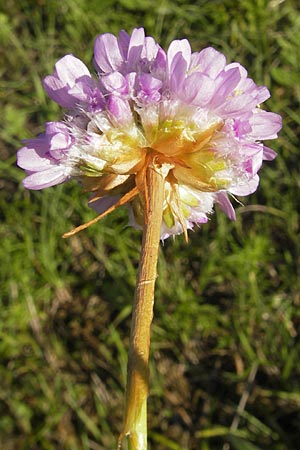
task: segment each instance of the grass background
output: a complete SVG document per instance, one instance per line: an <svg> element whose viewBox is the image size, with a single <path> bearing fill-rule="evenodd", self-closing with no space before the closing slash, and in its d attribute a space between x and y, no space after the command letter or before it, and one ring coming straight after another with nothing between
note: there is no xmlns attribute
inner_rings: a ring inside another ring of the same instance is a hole
<svg viewBox="0 0 300 450"><path fill-rule="evenodd" d="M233 224L218 210L207 225L191 235L187 246L182 237L166 241L160 253L151 357L151 389L149 401L149 448L154 450L258 450L298 450L300 437L300 380L299 336L300 314L299 181L300 19L297 0L171 0L36 0L3 1L0 15L1 71L0 215L1 306L0 316L0 450L115 450L117 435L121 428L131 308L140 243L140 232L126 227L126 211L118 211L97 225L68 240L60 239L63 232L91 218L94 214L87 206L87 199L74 182L39 192L25 191L20 183L24 175L15 165L15 155L23 140L43 131L44 122L62 118L62 112L43 92L41 79L52 71L57 59L70 51L91 67L92 43L97 34L142 26L165 47L173 38L188 37L195 52L210 44L226 54L228 60L237 60L246 66L257 83L267 85L273 94L266 107L283 115L284 127L277 142L269 144L280 153L275 162L265 163L258 192L247 199L244 207L237 204L237 221Z"/></svg>

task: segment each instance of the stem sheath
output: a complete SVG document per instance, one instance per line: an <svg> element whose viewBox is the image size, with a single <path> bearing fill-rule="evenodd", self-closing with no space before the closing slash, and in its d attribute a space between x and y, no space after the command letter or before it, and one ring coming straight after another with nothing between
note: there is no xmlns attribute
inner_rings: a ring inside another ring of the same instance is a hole
<svg viewBox="0 0 300 450"><path fill-rule="evenodd" d="M148 199L145 206L146 213L141 252L132 317L128 363L124 426L119 439L119 450L122 445L123 438L127 435L129 450L147 450L147 403L149 370L148 366L150 342L150 329L153 316L154 292L157 273L157 263L161 229L164 194L164 181L168 171L168 167L161 166L157 167L153 163L147 167L146 180L146 186L147 192L144 197Z"/></svg>

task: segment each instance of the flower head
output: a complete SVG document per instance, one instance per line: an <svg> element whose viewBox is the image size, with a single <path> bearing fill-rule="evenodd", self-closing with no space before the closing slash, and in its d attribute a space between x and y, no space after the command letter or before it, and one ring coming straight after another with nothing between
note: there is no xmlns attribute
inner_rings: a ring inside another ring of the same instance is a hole
<svg viewBox="0 0 300 450"><path fill-rule="evenodd" d="M85 65L72 55L66 55L56 63L54 73L45 78L44 87L50 98L68 110L64 121L47 123L45 133L35 139L29 140L18 153L18 165L28 172L23 185L31 189L40 189L67 181L71 178L79 179L85 189L93 193L91 205L100 215L127 201L130 212L130 220L133 225L143 226L146 212L145 173L149 163L166 164L169 170L165 180L165 195L161 235L162 239L175 234L179 234L207 221L215 202L233 221L236 216L227 194L243 196L255 191L259 182L258 172L264 159L271 160L276 156L275 152L262 144L263 140L276 138L281 126L280 115L262 110L260 105L271 95L266 87L256 85L239 63L227 64L224 55L210 47L193 54L187 39L172 41L166 53L142 28L133 30L131 36L122 30L118 37L108 34L97 36L94 48L94 63L98 78L93 78Z"/></svg>

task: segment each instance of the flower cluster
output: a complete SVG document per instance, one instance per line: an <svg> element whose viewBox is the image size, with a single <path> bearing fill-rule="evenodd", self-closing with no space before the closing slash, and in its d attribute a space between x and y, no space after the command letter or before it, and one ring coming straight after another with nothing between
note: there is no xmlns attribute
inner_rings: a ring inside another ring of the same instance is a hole
<svg viewBox="0 0 300 450"><path fill-rule="evenodd" d="M131 36L122 30L117 37L111 34L104 34L96 37L94 49L94 64L97 74L96 79L92 77L87 67L73 55L66 55L56 63L54 73L44 78L44 87L49 97L68 110L63 121L46 123L46 132L35 139L28 140L18 154L18 165L28 173L23 185L30 189L41 189L61 183L73 178L79 179L85 190L92 192L91 206L100 214L124 198L128 201L132 225L143 226L145 211L144 179L146 167L151 163L168 164L169 171L165 181L165 194L161 239L183 232L207 221L215 202L232 220L236 217L227 194L242 196L255 192L259 182L258 172L264 159L272 160L276 153L260 141L276 138L281 126L280 115L262 110L260 106L269 96L268 88L256 85L247 75L247 71L238 63L227 64L225 56L211 47L192 53L187 39L172 41L166 53L142 28L133 30Z"/></svg>

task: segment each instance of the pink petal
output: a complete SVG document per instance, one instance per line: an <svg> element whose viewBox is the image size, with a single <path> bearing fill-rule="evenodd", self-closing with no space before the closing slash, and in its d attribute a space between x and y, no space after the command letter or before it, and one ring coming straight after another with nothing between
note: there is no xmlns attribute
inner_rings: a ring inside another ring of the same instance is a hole
<svg viewBox="0 0 300 450"><path fill-rule="evenodd" d="M65 123L59 122L47 122L46 125L46 134L49 135L47 134L61 133L61 132L65 133L69 133L69 128Z"/></svg>
<svg viewBox="0 0 300 450"><path fill-rule="evenodd" d="M261 144L247 144L243 146L243 150L245 153L246 161L244 165L244 167L249 174L251 174L251 176L255 176L261 167L263 159L263 148Z"/></svg>
<svg viewBox="0 0 300 450"><path fill-rule="evenodd" d="M76 80L84 76L92 77L88 69L84 63L79 59L70 54L68 54L59 60L55 65L55 69L57 77L66 85L68 85L71 87L75 84Z"/></svg>
<svg viewBox="0 0 300 450"><path fill-rule="evenodd" d="M30 175L23 180L24 187L30 189L34 190L38 190L42 189L62 183L68 179L64 172L64 166L58 166L54 165L50 168Z"/></svg>
<svg viewBox="0 0 300 450"><path fill-rule="evenodd" d="M128 49L128 53L127 57L128 63L128 72L131 71L135 71L137 62L139 61L144 45L145 37L145 33L143 28L138 28L140 29L134 29L132 33Z"/></svg>
<svg viewBox="0 0 300 450"><path fill-rule="evenodd" d="M50 140L50 150L53 151L67 149L72 143L71 137L63 133L57 133L51 137Z"/></svg>
<svg viewBox="0 0 300 450"><path fill-rule="evenodd" d="M154 77L150 74L145 73L135 77L134 84L136 91L136 98L140 103L145 104L152 102L158 102L161 97L160 90L162 86L162 82Z"/></svg>
<svg viewBox="0 0 300 450"><path fill-rule="evenodd" d="M214 87L215 85L213 80L207 76L203 74L195 72L191 75L185 79L182 91L182 95L180 95L180 98L187 103L190 103L199 106L203 106L208 103L212 96L214 92Z"/></svg>
<svg viewBox="0 0 300 450"><path fill-rule="evenodd" d="M266 160L271 161L275 159L277 155L277 153L273 150L270 148L266 146L263 146L263 159Z"/></svg>
<svg viewBox="0 0 300 450"><path fill-rule="evenodd" d="M238 84L241 78L241 74L240 73L239 68L233 68L226 71L220 73L215 81L217 86L217 87L210 103L211 108L217 108L218 106L226 101L228 96L233 93L234 90Z"/></svg>
<svg viewBox="0 0 300 450"><path fill-rule="evenodd" d="M191 48L189 43L188 40L184 39L182 40L173 40L169 47L167 53L169 71L171 74L172 70L171 68L174 59L177 54L180 53L182 54L182 57L185 61L188 68L190 64L191 54Z"/></svg>
<svg viewBox="0 0 300 450"><path fill-rule="evenodd" d="M55 69L54 74L46 77L43 81L43 85L45 90L51 99L55 101L62 106L66 108L72 108L76 106L79 100L87 101L88 99L86 94L87 86L90 88L94 82L91 77L90 73L84 63L72 55L66 55L55 64ZM80 79L82 83L77 83Z"/></svg>
<svg viewBox="0 0 300 450"><path fill-rule="evenodd" d="M192 59L191 64L190 71L195 71L203 73L209 76L214 79L215 79L220 72L225 68L226 63L226 59L224 55L213 48L209 47L200 51L202 52L192 54Z"/></svg>
<svg viewBox="0 0 300 450"><path fill-rule="evenodd" d="M113 34L107 33L98 36L95 41L94 48L94 65L96 69L100 72L108 73L119 69L123 62L123 56L120 50L117 38Z"/></svg>
<svg viewBox="0 0 300 450"><path fill-rule="evenodd" d="M154 76L158 76L164 78L164 74L166 73L167 63L167 58L166 54L163 49L159 47L154 61L151 64L151 72Z"/></svg>
<svg viewBox="0 0 300 450"><path fill-rule="evenodd" d="M128 49L130 41L130 36L125 30L121 30L118 35L118 44L121 56L122 56L122 60L126 60L127 59Z"/></svg>
<svg viewBox="0 0 300 450"><path fill-rule="evenodd" d="M226 99L225 102L216 108L215 107L215 112L227 118L234 118L238 115L242 115L247 113L253 110L257 105L257 100L250 95L246 94L241 94L243 95L236 96L232 98Z"/></svg>
<svg viewBox="0 0 300 450"><path fill-rule="evenodd" d="M264 86L257 86L256 89L257 96L256 96L258 103L258 104L262 103L267 100L271 96L269 90Z"/></svg>
<svg viewBox="0 0 300 450"><path fill-rule="evenodd" d="M241 81L239 85L239 86L243 83L248 82L245 80L250 80L249 78L247 79L247 77L248 73L246 69L238 63L237 62L234 62L227 64L225 68L225 71L227 71L233 68L238 68L241 76Z"/></svg>
<svg viewBox="0 0 300 450"><path fill-rule="evenodd" d="M133 118L132 119L132 114L128 101L120 97L115 95L111 95L109 98L107 106L109 111L113 116L119 126L128 124L132 122Z"/></svg>
<svg viewBox="0 0 300 450"><path fill-rule="evenodd" d="M216 201L219 205L220 209L227 215L229 219L234 221L236 220L236 216L235 211L232 205L227 196L226 192L223 192L221 191L216 194Z"/></svg>
<svg viewBox="0 0 300 450"><path fill-rule="evenodd" d="M252 138L262 140L269 139L273 139L277 138L277 134L282 127L282 121L281 117L277 114L260 110L258 110L252 117L249 122L252 128L250 135Z"/></svg>
<svg viewBox="0 0 300 450"><path fill-rule="evenodd" d="M73 100L74 106L79 103L89 103L90 99L92 95L92 91L90 83L87 83L86 80L78 80L74 86L72 88L68 89L68 93Z"/></svg>
<svg viewBox="0 0 300 450"><path fill-rule="evenodd" d="M144 41L144 47L141 56L145 58L150 62L155 59L159 49L159 46L152 37L146 37Z"/></svg>
<svg viewBox="0 0 300 450"><path fill-rule="evenodd" d="M44 78L43 82L43 86L49 97L64 108L72 108L76 106L76 102L73 97L68 94L68 87L63 85L63 83L54 76L51 75Z"/></svg>
<svg viewBox="0 0 300 450"><path fill-rule="evenodd" d="M25 170L33 172L46 170L48 168L52 165L51 159L45 156L46 150L44 149L38 149L30 147L22 147L17 153L17 162L18 166Z"/></svg>
<svg viewBox="0 0 300 450"><path fill-rule="evenodd" d="M257 188L259 183L259 177L260 176L256 175L251 179L247 182L247 183L235 186L235 187L228 189L229 192L235 195L241 196L245 196L250 194L256 191Z"/></svg>
<svg viewBox="0 0 300 450"><path fill-rule="evenodd" d="M173 59L172 62L170 69L170 88L172 92L178 95L181 89L186 75L187 65L186 60L183 58L182 53L177 53Z"/></svg>
<svg viewBox="0 0 300 450"><path fill-rule="evenodd" d="M127 81L121 73L117 72L112 72L112 73L105 75L101 77L101 81L104 87L107 91L112 93L127 94L128 92L128 88Z"/></svg>

